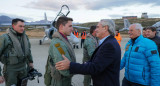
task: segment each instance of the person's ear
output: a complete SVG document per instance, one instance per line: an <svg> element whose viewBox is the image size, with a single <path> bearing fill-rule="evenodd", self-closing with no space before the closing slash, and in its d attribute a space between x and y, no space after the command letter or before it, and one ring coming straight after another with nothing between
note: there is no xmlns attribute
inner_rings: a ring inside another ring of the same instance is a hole
<svg viewBox="0 0 160 86"><path fill-rule="evenodd" d="M59 29L63 29L63 25L61 24L60 23Z"/></svg>
<svg viewBox="0 0 160 86"><path fill-rule="evenodd" d="M138 31L141 35L141 30L139 29L138 30Z"/></svg>
<svg viewBox="0 0 160 86"><path fill-rule="evenodd" d="M13 29L15 26L13 23L12 25Z"/></svg>
<svg viewBox="0 0 160 86"><path fill-rule="evenodd" d="M105 26L105 30L108 30L108 26Z"/></svg>

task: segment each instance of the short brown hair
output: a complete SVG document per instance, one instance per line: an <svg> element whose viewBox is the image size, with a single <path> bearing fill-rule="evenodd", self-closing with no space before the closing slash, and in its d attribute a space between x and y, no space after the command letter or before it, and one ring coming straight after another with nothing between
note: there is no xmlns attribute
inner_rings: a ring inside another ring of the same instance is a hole
<svg viewBox="0 0 160 86"><path fill-rule="evenodd" d="M13 24L16 25L18 21L25 22L24 20L17 18L12 20L12 26Z"/></svg>
<svg viewBox="0 0 160 86"><path fill-rule="evenodd" d="M95 31L96 27L97 26L91 26L90 29L90 34L91 34Z"/></svg>
<svg viewBox="0 0 160 86"><path fill-rule="evenodd" d="M143 30L146 30L146 27L144 27Z"/></svg>
<svg viewBox="0 0 160 86"><path fill-rule="evenodd" d="M152 32L157 30L156 29L156 28L152 26L150 26L145 29L147 30L151 30Z"/></svg>
<svg viewBox="0 0 160 86"><path fill-rule="evenodd" d="M62 17L59 17L56 23L56 27L59 31L59 27L61 24L64 25L67 23L69 22L67 21L73 21L73 19L65 16L60 16Z"/></svg>

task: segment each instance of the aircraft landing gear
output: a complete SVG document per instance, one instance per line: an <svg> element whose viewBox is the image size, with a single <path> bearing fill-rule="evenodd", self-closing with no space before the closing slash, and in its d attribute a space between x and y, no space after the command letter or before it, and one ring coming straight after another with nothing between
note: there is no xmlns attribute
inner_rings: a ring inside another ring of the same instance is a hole
<svg viewBox="0 0 160 86"><path fill-rule="evenodd" d="M42 45L42 40L39 40L39 45Z"/></svg>

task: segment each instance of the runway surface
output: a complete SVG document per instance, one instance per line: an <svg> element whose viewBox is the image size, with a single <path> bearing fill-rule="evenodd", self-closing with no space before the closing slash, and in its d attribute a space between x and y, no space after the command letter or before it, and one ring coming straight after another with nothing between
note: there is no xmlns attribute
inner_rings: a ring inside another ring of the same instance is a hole
<svg viewBox="0 0 160 86"><path fill-rule="evenodd" d="M39 40L41 39L33 38L31 40L30 38L31 45L31 49L33 57L34 64L34 68L35 68L44 75L45 71L45 67L47 59L49 46L50 42L50 40L46 41L41 45L39 45ZM78 75L74 75L73 79L72 77L72 82L73 86L83 86L83 75L76 74ZM37 76L35 80L29 81L28 82L28 86L45 86L44 81L44 80L43 76L39 78L39 83L37 83ZM77 62L82 63L83 49L79 48L81 49L74 49L74 50L76 54L76 58ZM122 57L124 53L124 47L127 42L128 42L129 38L123 38L121 43ZM125 69L121 70L120 75L120 83L121 83L124 76L124 70ZM0 84L0 86L5 86L4 84ZM1 66L2 68L2 64L0 64Z"/></svg>

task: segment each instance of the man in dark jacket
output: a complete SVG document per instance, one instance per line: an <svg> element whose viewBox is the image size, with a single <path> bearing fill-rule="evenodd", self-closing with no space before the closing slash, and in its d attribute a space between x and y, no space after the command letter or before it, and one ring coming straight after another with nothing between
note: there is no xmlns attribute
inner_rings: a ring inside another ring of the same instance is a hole
<svg viewBox="0 0 160 86"><path fill-rule="evenodd" d="M151 26L152 27L147 27L146 30L146 34L147 38L148 38L155 42L158 48L159 55L160 57L160 37L156 36L156 28Z"/></svg>
<svg viewBox="0 0 160 86"><path fill-rule="evenodd" d="M71 62L63 55L64 60L57 63L56 64L56 68L59 70L64 70L69 69L70 73L73 74L78 74L91 75L91 76L93 80L93 85L96 86L120 86L119 83L120 62L121 56L121 50L119 45L117 41L114 37L115 33L115 24L113 20L107 19L102 19L98 24L96 30L96 36L100 39L98 48L95 50L92 56L90 61L83 64L75 63L76 62Z"/></svg>

